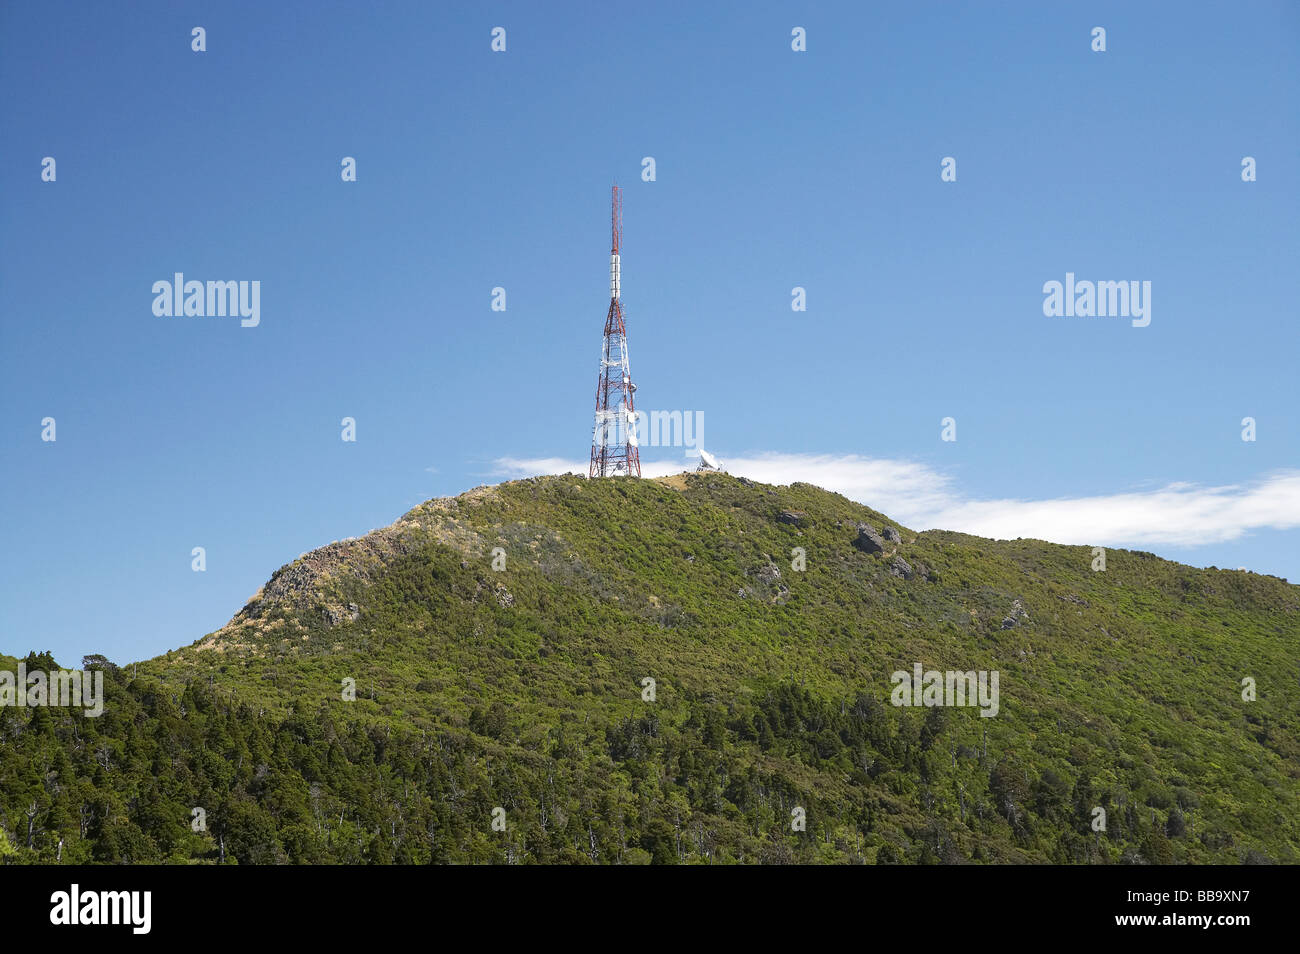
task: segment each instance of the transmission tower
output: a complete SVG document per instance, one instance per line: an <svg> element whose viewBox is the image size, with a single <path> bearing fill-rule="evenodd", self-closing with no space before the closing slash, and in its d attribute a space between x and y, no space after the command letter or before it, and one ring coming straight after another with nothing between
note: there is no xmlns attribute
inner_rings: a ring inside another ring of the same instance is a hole
<svg viewBox="0 0 1300 954"><path fill-rule="evenodd" d="M641 476L634 394L636 390L630 376L626 330L621 295L621 265L622 213L620 188L613 186L611 206L612 246L610 264L610 304L604 330L601 361L596 394L595 419L589 473L589 477L624 476Z"/></svg>

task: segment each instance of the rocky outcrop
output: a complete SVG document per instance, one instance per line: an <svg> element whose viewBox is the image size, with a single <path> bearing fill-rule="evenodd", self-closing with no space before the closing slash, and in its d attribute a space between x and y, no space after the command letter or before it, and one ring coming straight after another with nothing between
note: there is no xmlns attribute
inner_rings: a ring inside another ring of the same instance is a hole
<svg viewBox="0 0 1300 954"><path fill-rule="evenodd" d="M883 552L886 542L873 528L866 524L861 523L857 525L857 537L853 542L853 546L865 553L873 554Z"/></svg>
<svg viewBox="0 0 1300 954"><path fill-rule="evenodd" d="M1013 628L1022 622L1031 622L1025 609L1020 599L1014 599L1010 612L1002 621L1001 628L1005 630Z"/></svg>
<svg viewBox="0 0 1300 954"><path fill-rule="evenodd" d="M346 621L357 621L360 617L360 610L356 603L348 603L345 608L333 605L325 605L321 611L322 617L327 624L332 627L340 625Z"/></svg>
<svg viewBox="0 0 1300 954"><path fill-rule="evenodd" d="M279 568L224 627L200 640L201 647L250 645L284 623L274 621L273 610L283 609L304 619L316 617L332 628L360 618L361 612L357 604L343 602L338 583L346 579L365 584L377 578L392 562L435 542L447 545L478 561L487 548L484 540L459 517L460 511L495 500L497 489L485 487L469 491L459 497L431 500L412 510L390 526L372 531L361 537L340 540L301 555L296 560ZM469 568L469 561L462 561L461 568Z"/></svg>
<svg viewBox="0 0 1300 954"><path fill-rule="evenodd" d="M469 601L477 604L483 596L485 591L495 598L498 604L504 608L514 605L515 599L502 582L488 583L480 579L476 581L475 590Z"/></svg>

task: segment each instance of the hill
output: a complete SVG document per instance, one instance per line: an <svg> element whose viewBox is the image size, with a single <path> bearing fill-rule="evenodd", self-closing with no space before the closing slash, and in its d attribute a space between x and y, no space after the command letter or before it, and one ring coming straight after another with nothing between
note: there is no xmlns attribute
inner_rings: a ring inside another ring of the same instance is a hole
<svg viewBox="0 0 1300 954"><path fill-rule="evenodd" d="M806 483L777 488L709 472L657 480L529 478L425 503L387 528L312 551L280 569L225 627L187 647L121 670L103 660L109 702L98 720L64 710L0 708L0 853L7 861L342 862L899 862L1220 863L1300 861L1300 587L1255 573L1186 567L1139 551L1109 550L1099 571L1092 548L908 530L879 513ZM975 706L895 706L892 673L925 670L997 673L996 715ZM1256 699L1243 700L1243 679L1254 679Z"/></svg>

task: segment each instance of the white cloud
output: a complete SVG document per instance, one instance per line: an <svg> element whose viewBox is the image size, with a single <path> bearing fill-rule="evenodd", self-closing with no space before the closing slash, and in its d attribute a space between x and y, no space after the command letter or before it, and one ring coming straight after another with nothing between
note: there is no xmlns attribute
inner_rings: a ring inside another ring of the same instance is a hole
<svg viewBox="0 0 1300 954"><path fill-rule="evenodd" d="M1300 471L1279 471L1247 484L1205 487L1181 481L1150 491L1040 500L1006 499L979 500L966 497L954 487L952 478L918 462L846 455L765 453L753 457L728 457L722 461L728 473L775 485L804 481L844 494L915 529L949 529L999 539L1030 537L1059 543L1119 546L1196 546L1234 540L1258 529L1291 529L1300 527ZM586 460L501 458L495 461L495 475L506 477L573 472L586 475ZM652 477L681 472L683 465L675 462L642 463L643 476Z"/></svg>
<svg viewBox="0 0 1300 954"><path fill-rule="evenodd" d="M585 476L588 472L588 462L561 458L542 458L522 459L507 457L494 460L491 475L509 478L518 478L543 474L556 474L575 473Z"/></svg>
<svg viewBox="0 0 1300 954"><path fill-rule="evenodd" d="M1072 544L1195 546L1235 540L1252 530L1300 528L1300 473L1286 472L1270 475L1249 485L1202 487L1181 483L1151 491L1037 501L1014 500L956 501L931 516L931 524L995 538L1026 536Z"/></svg>

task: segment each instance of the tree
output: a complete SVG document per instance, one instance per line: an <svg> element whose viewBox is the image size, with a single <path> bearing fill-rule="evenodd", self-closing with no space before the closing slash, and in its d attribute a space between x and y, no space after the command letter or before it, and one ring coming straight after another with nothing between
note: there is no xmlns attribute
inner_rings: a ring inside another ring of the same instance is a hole
<svg viewBox="0 0 1300 954"><path fill-rule="evenodd" d="M1169 815L1166 827L1169 837L1174 838L1180 838L1186 833L1186 826L1185 819L1182 812L1178 808L1174 808Z"/></svg>
<svg viewBox="0 0 1300 954"><path fill-rule="evenodd" d="M1147 835L1142 844L1141 853L1149 864L1168 865L1174 863L1174 854L1168 838L1157 829L1152 829Z"/></svg>

